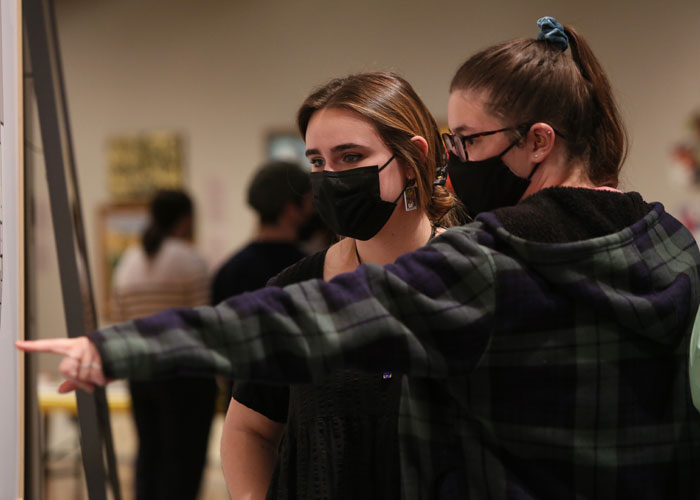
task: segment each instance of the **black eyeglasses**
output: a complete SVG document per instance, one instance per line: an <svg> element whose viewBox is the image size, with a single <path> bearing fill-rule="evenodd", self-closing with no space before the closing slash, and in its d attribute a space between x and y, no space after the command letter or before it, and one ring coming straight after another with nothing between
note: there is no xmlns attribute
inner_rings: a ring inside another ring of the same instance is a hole
<svg viewBox="0 0 700 500"><path fill-rule="evenodd" d="M449 152L454 154L463 162L467 161L468 159L467 145L473 145L475 138L492 135L498 133L512 130L517 131L521 130L526 125L522 125L517 127L510 127L463 136L450 133L443 133L442 137Z"/></svg>

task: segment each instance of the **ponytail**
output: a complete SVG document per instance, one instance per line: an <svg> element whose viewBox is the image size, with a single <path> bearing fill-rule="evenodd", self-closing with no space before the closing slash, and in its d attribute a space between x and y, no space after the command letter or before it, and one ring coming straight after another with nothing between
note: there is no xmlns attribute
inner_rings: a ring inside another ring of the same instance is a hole
<svg viewBox="0 0 700 500"><path fill-rule="evenodd" d="M150 220L149 224L142 235L142 247L148 258L154 258L159 251L164 240L170 235L175 227L184 217L191 216L193 212L193 206L191 198L184 191L167 190L163 190L158 192L151 202L150 207Z"/></svg>
<svg viewBox="0 0 700 500"><path fill-rule="evenodd" d="M433 225L444 227L450 227L462 225L469 221L469 217L463 205L455 195L444 186L440 185L434 185L432 198L426 209L427 215Z"/></svg>
<svg viewBox="0 0 700 500"><path fill-rule="evenodd" d="M159 251L163 241L167 235L163 230L152 222L151 222L142 235L142 246L149 259L154 257Z"/></svg>
<svg viewBox="0 0 700 500"><path fill-rule="evenodd" d="M588 171L589 177L595 184L614 187L618 184L619 172L627 153L627 133L612 92L611 86L605 72L586 41L578 33L572 26L565 26L565 30L569 39L572 58L578 67L582 76L589 86L590 94L598 116L593 120L594 125L591 131L589 167Z"/></svg>

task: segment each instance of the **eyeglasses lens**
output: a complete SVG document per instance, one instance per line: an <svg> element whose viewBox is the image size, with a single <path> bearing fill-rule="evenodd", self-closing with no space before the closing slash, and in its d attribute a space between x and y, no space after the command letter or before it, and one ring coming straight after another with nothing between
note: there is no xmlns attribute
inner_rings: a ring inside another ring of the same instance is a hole
<svg viewBox="0 0 700 500"><path fill-rule="evenodd" d="M443 137L447 148L450 153L455 155L462 161L467 161L467 156L465 148L463 146L461 139L457 136L453 134L449 134L445 133Z"/></svg>

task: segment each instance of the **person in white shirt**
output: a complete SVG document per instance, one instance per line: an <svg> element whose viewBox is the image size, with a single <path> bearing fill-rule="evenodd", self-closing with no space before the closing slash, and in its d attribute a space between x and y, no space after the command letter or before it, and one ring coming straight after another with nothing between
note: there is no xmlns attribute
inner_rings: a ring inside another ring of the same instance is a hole
<svg viewBox="0 0 700 500"><path fill-rule="evenodd" d="M205 462L209 432L215 408L217 385L212 377L198 377L196 373L184 373L181 377L170 380L130 381L133 411L139 442L135 479L136 500L180 499L185 500L196 499ZM209 303L209 280L205 262L191 245L194 231L193 216L193 204L189 196L181 191L159 191L150 204L150 222L145 231L140 245L130 247L121 258L115 270L112 282L111 304L116 320L124 321L174 307L192 307Z"/></svg>

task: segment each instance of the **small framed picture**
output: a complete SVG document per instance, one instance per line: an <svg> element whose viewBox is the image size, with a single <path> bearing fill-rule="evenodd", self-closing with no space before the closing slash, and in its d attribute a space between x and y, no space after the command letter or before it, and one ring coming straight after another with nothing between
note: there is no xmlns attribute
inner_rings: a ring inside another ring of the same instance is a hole
<svg viewBox="0 0 700 500"><path fill-rule="evenodd" d="M310 169L310 165L305 155L305 143L296 131L274 131L268 133L265 145L267 160L282 160L295 162L305 168Z"/></svg>

